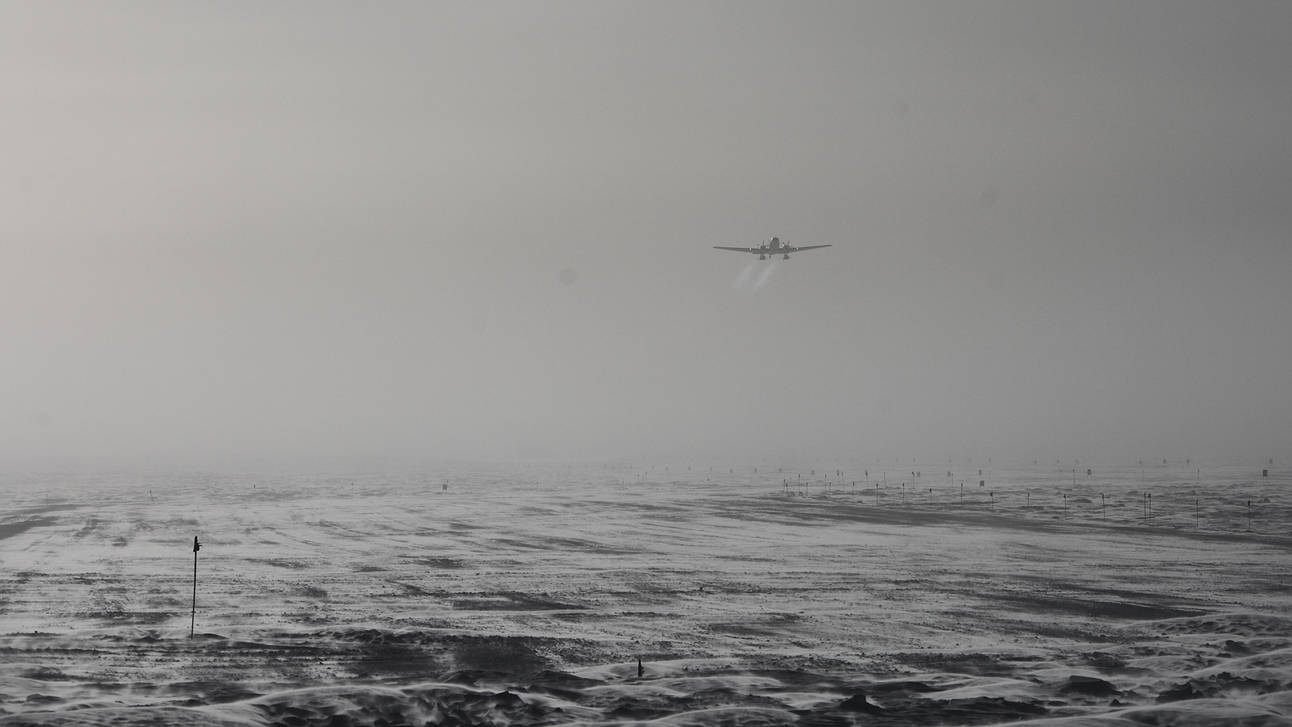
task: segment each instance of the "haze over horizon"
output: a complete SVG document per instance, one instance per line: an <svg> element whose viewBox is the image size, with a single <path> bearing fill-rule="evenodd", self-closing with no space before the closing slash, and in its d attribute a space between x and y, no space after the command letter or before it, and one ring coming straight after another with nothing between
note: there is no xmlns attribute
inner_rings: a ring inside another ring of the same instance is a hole
<svg viewBox="0 0 1292 727"><path fill-rule="evenodd" d="M1291 3L1265 2L953 2L241 3L9 3L0 8L0 85L5 91L0 229L0 469L67 464L242 466L246 463L491 458L611 458L1007 457L1116 462L1162 459L1285 460L1292 437L1292 142ZM756 244L769 236L834 246L767 263L711 246Z"/></svg>

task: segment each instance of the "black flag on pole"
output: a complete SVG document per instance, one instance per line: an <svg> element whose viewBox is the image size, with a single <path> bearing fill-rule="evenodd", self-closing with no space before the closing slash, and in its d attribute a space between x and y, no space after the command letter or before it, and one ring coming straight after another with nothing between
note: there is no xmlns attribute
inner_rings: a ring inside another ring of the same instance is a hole
<svg viewBox="0 0 1292 727"><path fill-rule="evenodd" d="M194 636L195 623L196 603L198 552L201 546L197 536L195 536L193 543L194 562L193 567L193 594L190 629L190 639Z"/></svg>

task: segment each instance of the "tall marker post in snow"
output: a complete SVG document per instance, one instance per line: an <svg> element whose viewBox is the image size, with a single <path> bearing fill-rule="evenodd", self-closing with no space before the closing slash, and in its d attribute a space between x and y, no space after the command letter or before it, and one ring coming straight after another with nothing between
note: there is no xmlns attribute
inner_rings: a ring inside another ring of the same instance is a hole
<svg viewBox="0 0 1292 727"><path fill-rule="evenodd" d="M197 572L197 554L201 546L196 535L193 542L194 565L193 570L192 612L191 610L190 638L194 637L196 602Z"/></svg>

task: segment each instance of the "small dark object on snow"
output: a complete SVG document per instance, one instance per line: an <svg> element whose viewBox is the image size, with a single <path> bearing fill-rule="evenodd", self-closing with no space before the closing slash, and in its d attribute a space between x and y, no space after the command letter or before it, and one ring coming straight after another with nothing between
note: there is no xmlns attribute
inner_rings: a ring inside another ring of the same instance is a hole
<svg viewBox="0 0 1292 727"><path fill-rule="evenodd" d="M841 703L838 709L859 712L864 712L874 714L882 713L883 709L869 702L864 692L858 692Z"/></svg>
<svg viewBox="0 0 1292 727"><path fill-rule="evenodd" d="M1098 697L1121 695L1121 693L1114 685L1107 681L1099 678L1081 675L1074 675L1069 677L1068 681L1059 691L1065 694L1075 693Z"/></svg>

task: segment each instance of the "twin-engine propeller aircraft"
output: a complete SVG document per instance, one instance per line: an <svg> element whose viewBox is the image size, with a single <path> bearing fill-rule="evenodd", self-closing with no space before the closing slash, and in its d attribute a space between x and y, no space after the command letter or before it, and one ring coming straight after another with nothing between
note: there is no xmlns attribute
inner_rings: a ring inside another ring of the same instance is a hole
<svg viewBox="0 0 1292 727"><path fill-rule="evenodd" d="M760 260L766 260L768 256L783 255L784 259L788 260L791 253L826 247L830 247L830 244L798 246L791 245L787 242L782 242L779 237L774 237L757 247L736 247L714 246L715 249L725 250L749 253L758 255Z"/></svg>

